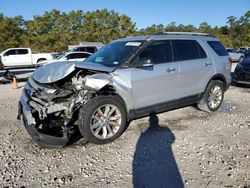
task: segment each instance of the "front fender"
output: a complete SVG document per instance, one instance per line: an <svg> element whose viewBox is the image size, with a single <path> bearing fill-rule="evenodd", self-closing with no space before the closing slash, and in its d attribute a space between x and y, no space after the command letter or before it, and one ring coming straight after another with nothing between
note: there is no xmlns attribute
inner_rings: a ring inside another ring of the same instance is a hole
<svg viewBox="0 0 250 188"><path fill-rule="evenodd" d="M109 76L109 74L105 74L101 73L100 74L96 74L88 76L85 77L85 86L92 88L97 91L98 91L107 85L113 82L112 81L110 74Z"/></svg>

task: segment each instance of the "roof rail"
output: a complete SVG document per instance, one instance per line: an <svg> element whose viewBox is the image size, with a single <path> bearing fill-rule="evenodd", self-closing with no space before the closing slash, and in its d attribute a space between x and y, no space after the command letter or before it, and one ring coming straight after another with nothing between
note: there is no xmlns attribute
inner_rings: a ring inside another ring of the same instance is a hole
<svg viewBox="0 0 250 188"><path fill-rule="evenodd" d="M213 36L208 33L204 33L194 32L160 32L155 34L156 35L165 35L163 34L168 35L188 35L203 36Z"/></svg>

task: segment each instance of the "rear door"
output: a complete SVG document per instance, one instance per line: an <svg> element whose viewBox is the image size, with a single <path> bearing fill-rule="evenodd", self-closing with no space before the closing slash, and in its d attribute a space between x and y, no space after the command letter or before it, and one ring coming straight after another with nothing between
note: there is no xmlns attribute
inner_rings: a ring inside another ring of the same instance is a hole
<svg viewBox="0 0 250 188"><path fill-rule="evenodd" d="M144 49L137 57L134 61L139 61L144 58L148 58L152 60L153 66L144 66L140 68L132 68L132 92L134 103L134 108L138 109L155 105L169 101L178 99L178 86L179 66L178 62L173 62L173 57L172 52L171 41L167 40L157 40Z"/></svg>
<svg viewBox="0 0 250 188"><path fill-rule="evenodd" d="M28 49L16 49L16 62L13 64L16 66L28 66L32 64L31 61L31 54L30 54Z"/></svg>
<svg viewBox="0 0 250 188"><path fill-rule="evenodd" d="M179 62L180 67L179 86L179 97L182 98L190 97L202 93L204 90L204 88L208 82L208 81L212 76L214 71L212 58L208 55L200 44L197 40L188 40L182 39L180 40L172 40L174 51L174 57L175 61Z"/></svg>

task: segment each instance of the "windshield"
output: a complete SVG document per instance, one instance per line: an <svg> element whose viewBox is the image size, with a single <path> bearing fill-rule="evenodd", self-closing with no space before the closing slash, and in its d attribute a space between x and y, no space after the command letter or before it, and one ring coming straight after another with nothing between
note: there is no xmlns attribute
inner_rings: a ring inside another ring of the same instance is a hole
<svg viewBox="0 0 250 188"><path fill-rule="evenodd" d="M142 44L142 41L120 41L116 42L113 42L107 45L91 56L85 61L96 63L111 67L116 67L123 63L124 60L136 49Z"/></svg>
<svg viewBox="0 0 250 188"><path fill-rule="evenodd" d="M55 58L57 59L60 59L66 55L66 53L62 53L64 54L58 55L59 56Z"/></svg>
<svg viewBox="0 0 250 188"><path fill-rule="evenodd" d="M234 49L227 49L227 51L232 53L236 53L238 52Z"/></svg>

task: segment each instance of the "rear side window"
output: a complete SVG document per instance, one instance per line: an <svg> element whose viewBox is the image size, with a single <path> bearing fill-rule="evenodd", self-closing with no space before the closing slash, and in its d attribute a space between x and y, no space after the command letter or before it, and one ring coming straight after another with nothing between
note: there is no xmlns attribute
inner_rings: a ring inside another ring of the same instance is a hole
<svg viewBox="0 0 250 188"><path fill-rule="evenodd" d="M205 52L204 50L197 41L193 40L173 40L174 53L175 61L192 60L196 59L205 58L207 57Z"/></svg>
<svg viewBox="0 0 250 188"><path fill-rule="evenodd" d="M228 53L224 47L221 43L222 42L216 41L207 41L207 42L211 48L215 51L217 55L222 56L228 56Z"/></svg>
<svg viewBox="0 0 250 188"><path fill-rule="evenodd" d="M17 50L16 51L17 55L23 55L28 54L28 50L26 49L19 49Z"/></svg>
<svg viewBox="0 0 250 188"><path fill-rule="evenodd" d="M144 49L142 53L140 54L139 58L142 59L146 58L147 59L151 59L154 64L164 63L167 62L171 62L173 61L172 54L172 50L170 41L156 41L158 42L154 42Z"/></svg>

